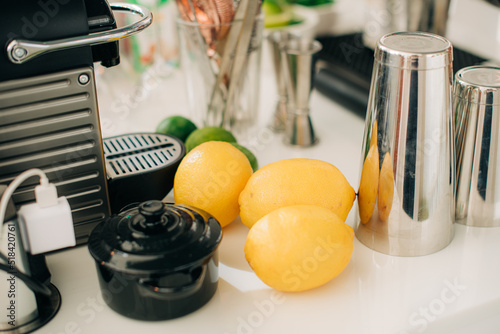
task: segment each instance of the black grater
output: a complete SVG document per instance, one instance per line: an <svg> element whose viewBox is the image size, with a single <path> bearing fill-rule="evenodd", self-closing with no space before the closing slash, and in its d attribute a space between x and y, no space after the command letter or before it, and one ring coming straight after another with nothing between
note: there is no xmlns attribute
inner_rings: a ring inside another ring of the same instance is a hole
<svg viewBox="0 0 500 334"><path fill-rule="evenodd" d="M106 170L108 181L109 197L112 213L116 214L124 207L130 204L151 200L161 200L169 193L173 186L173 182L176 170L186 152L184 144L178 139L172 136L153 133L136 133L122 135L103 139L103 146Z"/></svg>

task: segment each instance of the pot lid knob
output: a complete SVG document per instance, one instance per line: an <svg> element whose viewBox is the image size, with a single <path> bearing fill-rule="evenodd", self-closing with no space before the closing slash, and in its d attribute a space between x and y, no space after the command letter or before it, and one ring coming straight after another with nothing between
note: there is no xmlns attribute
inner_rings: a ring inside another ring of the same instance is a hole
<svg viewBox="0 0 500 334"><path fill-rule="evenodd" d="M152 201L142 202L139 206L139 212L145 217L148 222L152 222L154 219L155 221L163 214L164 210L164 205L161 201L153 200Z"/></svg>
<svg viewBox="0 0 500 334"><path fill-rule="evenodd" d="M162 201L153 200L140 203L138 210L138 214L133 215L131 219L131 228L136 231L147 234L154 233L165 232L168 228L168 226L178 222L171 221L175 218L165 214L165 206Z"/></svg>

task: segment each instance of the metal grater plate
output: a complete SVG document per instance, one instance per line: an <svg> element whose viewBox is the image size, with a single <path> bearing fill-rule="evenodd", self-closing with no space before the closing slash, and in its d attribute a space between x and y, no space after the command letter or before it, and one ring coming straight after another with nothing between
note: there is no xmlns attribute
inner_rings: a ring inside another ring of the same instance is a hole
<svg viewBox="0 0 500 334"><path fill-rule="evenodd" d="M153 200L162 200L171 191L176 171L185 153L185 146L179 139L167 135L152 133L138 133L134 134L127 134L103 139L103 147L105 159L105 163L108 180L109 197L112 214L117 214L130 204Z"/></svg>
<svg viewBox="0 0 500 334"><path fill-rule="evenodd" d="M130 134L109 138L103 139L103 147L106 163L107 178L114 179L118 177L130 176L147 172L157 169L161 169L174 162L176 162L182 157L183 149L180 143L171 137L161 134L140 133L136 134Z"/></svg>

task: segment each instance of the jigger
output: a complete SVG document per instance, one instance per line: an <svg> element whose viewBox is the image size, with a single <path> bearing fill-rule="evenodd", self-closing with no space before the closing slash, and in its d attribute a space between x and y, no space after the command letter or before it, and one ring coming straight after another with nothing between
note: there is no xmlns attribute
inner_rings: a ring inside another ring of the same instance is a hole
<svg viewBox="0 0 500 334"><path fill-rule="evenodd" d="M283 72L288 100L284 142L288 144L305 147L314 145L318 140L315 134L310 115L309 102L315 68L314 63L314 55L322 49L321 43L303 38L292 38L287 41L284 50L285 56L283 60L284 63Z"/></svg>
<svg viewBox="0 0 500 334"><path fill-rule="evenodd" d="M287 40L295 36L285 31L275 31L270 34L267 39L269 43L275 74L277 87L278 99L271 123L271 129L276 132L282 132L285 128L287 111L288 99L286 88L286 84L283 72L285 62L283 60L286 56L285 51L285 47Z"/></svg>

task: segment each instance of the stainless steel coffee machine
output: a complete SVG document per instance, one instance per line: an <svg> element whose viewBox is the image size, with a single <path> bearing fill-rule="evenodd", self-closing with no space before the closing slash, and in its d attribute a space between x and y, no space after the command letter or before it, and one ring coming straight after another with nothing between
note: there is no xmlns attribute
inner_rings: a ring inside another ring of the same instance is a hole
<svg viewBox="0 0 500 334"><path fill-rule="evenodd" d="M118 3L108 4L106 0L17 0L4 3L0 18L0 184L8 184L22 171L36 167L42 169L56 186L59 194L67 198L71 207L77 243L85 242L92 228L111 214L108 197L93 63L99 62L106 67L118 65L120 60L117 40L139 32L151 24L152 16L148 10L140 6ZM33 188L36 182L35 178L27 181L14 195L13 200L17 206L33 201ZM140 17L136 22L122 28L117 28L113 12L126 12Z"/></svg>

